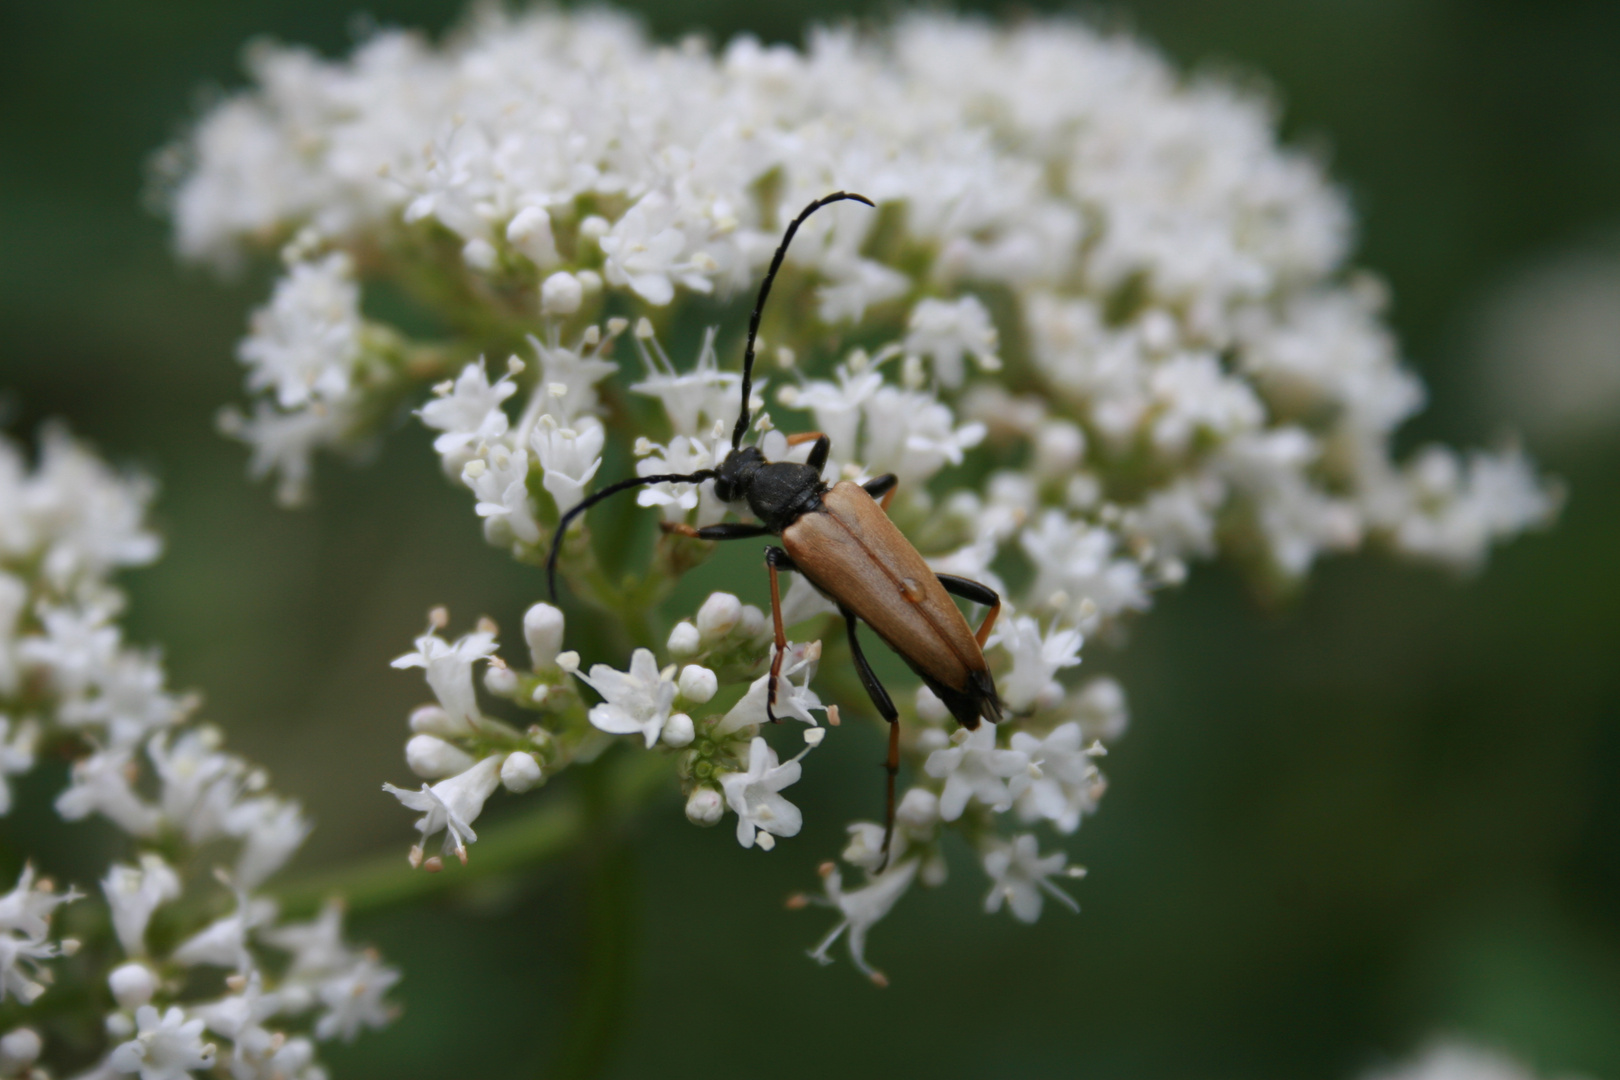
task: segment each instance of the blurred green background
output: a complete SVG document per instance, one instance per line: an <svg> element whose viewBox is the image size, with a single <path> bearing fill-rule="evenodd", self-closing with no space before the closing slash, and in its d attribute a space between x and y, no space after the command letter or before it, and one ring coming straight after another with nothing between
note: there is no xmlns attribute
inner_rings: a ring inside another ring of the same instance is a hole
<svg viewBox="0 0 1620 1080"><path fill-rule="evenodd" d="M634 840L641 913L634 983L614 1057L614 1076L1329 1078L1353 1077L1449 1032L1512 1051L1546 1073L1620 1077L1620 418L1569 429L1552 416L1517 415L1512 383L1489 383L1483 327L1522 274L1576 254L1613 259L1620 203L1620 4L1444 0L1141 0L1088 12L1106 24L1138 29L1184 64L1258 73L1278 89L1288 138L1327 147L1363 224L1359 259L1393 284L1393 321L1435 402L1402 438L1476 444L1528 423L1531 449L1572 486L1561 526L1507 546L1473 582L1366 558L1331 560L1289 609L1263 611L1228 570L1205 567L1132 628L1127 650L1088 645L1088 664L1118 671L1131 693L1134 727L1107 761L1112 791L1069 848L1090 870L1078 919L1052 909L1035 928L980 914L982 878L964 856L945 889L911 895L875 933L870 954L895 980L886 993L804 958L831 915L782 910L871 800L878 733L834 741L800 789L808 829L769 858L686 824L673 798L655 804ZM165 560L130 576L132 638L164 644L174 684L206 691L206 714L313 810L320 825L297 867L308 871L408 846L409 819L377 786L409 779L402 758L406 711L426 696L418 676L388 670L433 603L449 603L458 627L487 612L514 629L540 578L483 545L465 497L444 483L420 432L400 433L369 468L325 463L312 509L286 513L243 477L244 453L213 433L214 411L241 396L233 347L268 278L221 282L170 259L165 223L141 208L144 160L220 89L240 85L239 48L259 34L344 52L365 24L332 0L55 0L0 5L0 383L13 436L61 416L113 458L158 476ZM584 920L575 874L566 864L508 885L357 919L356 931L406 968L401 1023L329 1055L338 1078L532 1075L564 1036ZM796 42L807 19L879 12L875 3L640 3L658 35L697 29ZM456 18L455 2L372 0L369 18L438 31Z"/></svg>

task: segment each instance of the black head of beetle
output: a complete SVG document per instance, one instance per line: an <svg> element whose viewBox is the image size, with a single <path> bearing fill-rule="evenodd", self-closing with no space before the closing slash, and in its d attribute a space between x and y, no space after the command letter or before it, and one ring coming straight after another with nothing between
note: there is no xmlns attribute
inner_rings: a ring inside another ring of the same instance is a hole
<svg viewBox="0 0 1620 1080"><path fill-rule="evenodd" d="M789 462L768 462L756 445L730 451L719 467L714 480L714 490L717 497L726 502L744 499L759 522L773 533L777 533L799 517L820 507L820 495L828 489L821 477L822 464L800 464Z"/></svg>

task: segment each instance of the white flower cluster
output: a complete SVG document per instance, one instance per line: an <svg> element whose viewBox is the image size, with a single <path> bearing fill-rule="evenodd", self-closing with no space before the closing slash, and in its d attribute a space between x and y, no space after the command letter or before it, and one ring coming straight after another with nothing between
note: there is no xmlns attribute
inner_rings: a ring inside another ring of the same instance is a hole
<svg viewBox="0 0 1620 1080"><path fill-rule="evenodd" d="M372 954L342 942L338 906L311 924L278 924L275 903L256 894L302 843L311 825L297 803L271 791L264 771L222 750L218 730L186 720L195 699L170 692L156 654L127 646L115 620L125 601L110 579L114 571L155 559L160 544L143 519L153 488L140 477L118 475L62 429L45 432L35 467L10 441L0 441L0 814L12 809L10 778L31 771L44 748L72 759L69 785L54 800L58 815L72 821L99 814L129 840L128 861L112 863L98 889L112 934L93 955L124 957L112 971L74 973L106 980L117 1007L104 1019L109 1051L93 1076L107 1080L124 1075L175 1078L223 1064L236 1080L324 1077L310 1038L353 1037L363 1026L381 1026L391 1014L382 998L399 977ZM85 895L73 889L58 893L28 866L10 894L0 899L0 994L30 1006L52 981L45 961L75 952L78 942L48 940L53 909ZM27 1072L49 1049L31 1027L0 1036L3 1076ZM164 954L153 949L146 932L156 911L171 905L179 941ZM191 968L225 969L227 994L214 1000L195 1000ZM183 880L201 864L215 867L215 875Z"/></svg>
<svg viewBox="0 0 1620 1080"><path fill-rule="evenodd" d="M936 570L986 583L1008 601L986 651L1012 723L947 734L945 706L925 691L902 710L910 777L888 863L869 823L856 826L846 860L871 877L857 888L829 868L825 891L845 930L862 970L867 929L913 884L941 880L940 827L965 831L993 885L985 906L1033 920L1069 869L1062 853L1042 856L1034 834L1001 832L999 814L1070 834L1104 790L1095 760L1126 724L1123 690L1108 677L1074 678L1082 642L1185 578L1191 561L1227 555L1270 586L1300 580L1320 555L1374 540L1398 552L1466 569L1495 541L1551 519L1560 497L1516 449L1464 455L1438 447L1397 463L1389 438L1424 400L1382 322L1380 287L1346 268L1350 215L1315 160L1277 145L1270 103L1219 80L1183 78L1145 46L1065 20L1028 20L1009 30L937 14L905 16L881 32L814 31L804 52L740 38L715 54L699 43L657 47L620 15L484 10L441 47L404 32L382 32L340 61L295 48L260 47L248 57L256 85L207 113L179 155L192 164L171 190L178 246L187 257L228 263L255 243L288 241L294 266L241 351L265 415L386 416L383 398L440 379L420 411L448 474L472 490L489 539L531 562L553 555L575 596L643 629L677 575L705 555L690 539L666 535L643 584L613 585L581 528L547 550L554 523L597 485L610 438L637 457L637 475L689 474L724 460L741 387L707 335L694 364L672 362L650 318L673 322L692 295L732 295L755 283L787 219L812 200L838 189L869 195L878 211L846 203L822 211L798 234L765 324L780 385L756 390L832 440L825 480L899 477L892 515ZM800 830L800 814L781 793L801 772L760 737L769 647L763 614L719 593L664 646L584 671L553 643L520 672L494 658L492 629L449 643L430 632L402 662L424 666L440 703L414 717L409 764L433 785L397 794L462 859L483 802L511 770L518 788L587 753L602 733L625 734L677 756L694 822L737 816L739 841L767 848ZM394 328L355 324L354 266L407 288L460 332L451 345L412 343ZM668 523L707 525L746 508L722 504L710 483L662 482L638 493ZM776 707L819 741L821 700L808 686L822 649L795 645ZM644 376L626 389L661 404L664 418L645 433L615 423L631 406L609 352L632 326ZM307 475L309 446L239 424L257 460L296 487ZM527 732L482 716L472 698L472 663L487 660L486 689L540 715ZM796 577L782 606L790 627L832 609L827 599ZM753 428L768 460L804 459L761 411ZM862 347L818 348L842 322L859 322ZM494 383L477 354L515 355ZM371 362L391 373L366 385L352 374ZM529 613L561 634L561 615L542 605ZM587 710L567 672L603 699ZM610 303L637 307L631 318L606 318ZM801 355L831 375L800 374Z"/></svg>

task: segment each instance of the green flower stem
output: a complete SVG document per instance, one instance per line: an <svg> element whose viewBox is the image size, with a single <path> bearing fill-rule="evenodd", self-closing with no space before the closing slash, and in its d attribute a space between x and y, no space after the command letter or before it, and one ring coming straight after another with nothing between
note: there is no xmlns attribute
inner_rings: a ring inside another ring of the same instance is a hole
<svg viewBox="0 0 1620 1080"><path fill-rule="evenodd" d="M603 1075L610 1061L614 1037L625 1015L634 968L633 953L637 923L636 886L633 848L626 835L628 814L599 774L593 771L582 776L581 783L585 824L587 873L583 899L586 911L583 968L575 1006L559 1056L544 1076L569 1080L585 1080Z"/></svg>
<svg viewBox="0 0 1620 1080"><path fill-rule="evenodd" d="M439 874L411 868L402 853L389 853L356 864L291 881L276 893L285 915L296 917L314 913L329 897L342 896L350 913L366 913L382 910L519 870L554 863L589 839L588 814L579 791L537 792L538 805L527 813L482 829L465 868L452 862ZM669 770L660 755L610 751L591 764L578 767L582 788L598 782L616 816L627 817L667 785Z"/></svg>

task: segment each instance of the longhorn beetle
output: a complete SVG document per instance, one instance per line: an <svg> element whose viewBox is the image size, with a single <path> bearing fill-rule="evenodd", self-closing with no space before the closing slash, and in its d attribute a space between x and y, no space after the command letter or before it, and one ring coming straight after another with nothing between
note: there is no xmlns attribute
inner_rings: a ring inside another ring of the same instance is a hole
<svg viewBox="0 0 1620 1080"><path fill-rule="evenodd" d="M799 573L836 604L845 621L849 645L859 676L877 711L889 725L883 859L886 866L895 820L895 784L899 760L899 713L863 654L856 627L863 620L917 673L963 727L975 730L983 717L999 723L1002 708L982 650L1001 608L997 592L966 578L935 573L885 513L898 481L894 474L884 474L861 485L846 480L830 486L821 478L831 448L828 436L814 431L788 437L789 446L814 440L805 464L767 461L757 445L741 445L752 419L749 405L756 339L764 307L791 240L802 223L821 207L844 200L874 205L862 195L837 191L810 204L787 227L762 282L750 320L744 355L740 409L727 455L717 467L686 474L649 475L621 481L592 494L561 517L548 557L547 572L552 598L556 598L556 565L562 538L572 521L602 499L638 486L668 482L699 483L713 479L716 496L728 503L745 499L758 523L722 523L699 528L683 523L661 522L664 531L711 541L780 536L783 547L766 546L775 640L767 693L767 718L775 724L774 703L786 645L778 576L783 571ZM947 594L959 596L990 609L976 633Z"/></svg>

